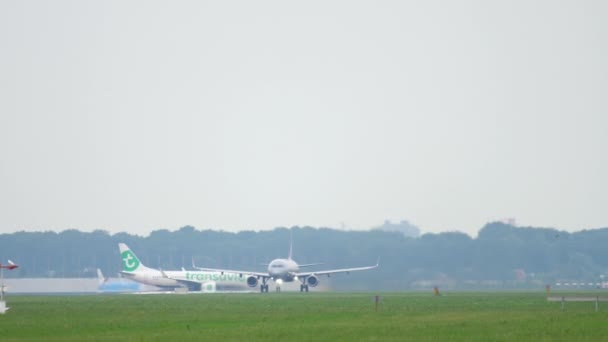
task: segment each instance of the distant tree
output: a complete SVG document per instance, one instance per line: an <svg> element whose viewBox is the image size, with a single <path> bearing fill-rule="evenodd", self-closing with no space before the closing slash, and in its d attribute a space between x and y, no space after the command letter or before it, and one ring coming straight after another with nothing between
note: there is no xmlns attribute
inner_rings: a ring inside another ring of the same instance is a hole
<svg viewBox="0 0 608 342"><path fill-rule="evenodd" d="M385 220L383 225L373 228L374 229L385 231L389 231L398 232L408 237L416 237L420 236L420 229L406 220L403 220L398 223L393 223L389 220Z"/></svg>

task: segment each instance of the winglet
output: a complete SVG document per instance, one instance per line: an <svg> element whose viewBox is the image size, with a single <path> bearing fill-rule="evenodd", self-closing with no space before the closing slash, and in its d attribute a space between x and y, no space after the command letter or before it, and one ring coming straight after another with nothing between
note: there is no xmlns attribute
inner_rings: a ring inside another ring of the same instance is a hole
<svg viewBox="0 0 608 342"><path fill-rule="evenodd" d="M293 239L293 232L290 228L290 247L289 251L288 260L292 260L292 255Z"/></svg>
<svg viewBox="0 0 608 342"><path fill-rule="evenodd" d="M192 266L194 269L204 271L205 269L205 268L197 266L195 263L195 260L193 255L192 257Z"/></svg>

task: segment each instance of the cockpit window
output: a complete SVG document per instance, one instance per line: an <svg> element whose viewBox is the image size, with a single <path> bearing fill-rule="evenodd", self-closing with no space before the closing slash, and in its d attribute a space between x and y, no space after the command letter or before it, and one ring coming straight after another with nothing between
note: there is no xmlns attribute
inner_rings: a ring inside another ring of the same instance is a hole
<svg viewBox="0 0 608 342"><path fill-rule="evenodd" d="M284 266L281 264L274 264L270 266L272 267L270 268L280 268Z"/></svg>

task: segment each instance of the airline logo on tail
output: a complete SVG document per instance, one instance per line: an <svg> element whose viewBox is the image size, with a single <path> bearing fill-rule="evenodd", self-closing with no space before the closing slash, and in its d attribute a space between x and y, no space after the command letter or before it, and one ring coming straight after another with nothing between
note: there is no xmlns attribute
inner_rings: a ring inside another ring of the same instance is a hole
<svg viewBox="0 0 608 342"><path fill-rule="evenodd" d="M123 269L126 271L131 272L135 270L139 267L140 263L136 256L129 250L125 250L125 251L121 253L121 255L123 262Z"/></svg>

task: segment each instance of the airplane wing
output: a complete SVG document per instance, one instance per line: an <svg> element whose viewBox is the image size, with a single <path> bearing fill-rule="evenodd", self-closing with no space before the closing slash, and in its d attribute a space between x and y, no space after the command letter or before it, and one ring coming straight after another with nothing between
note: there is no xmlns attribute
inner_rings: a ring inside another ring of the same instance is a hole
<svg viewBox="0 0 608 342"><path fill-rule="evenodd" d="M322 265L325 263L312 263L310 264L301 264L297 265L301 268L303 267L307 267L314 266Z"/></svg>
<svg viewBox="0 0 608 342"><path fill-rule="evenodd" d="M180 279L173 277L169 277L164 271L160 270L162 277L174 280L186 287L190 289L201 287L205 282L193 280Z"/></svg>
<svg viewBox="0 0 608 342"><path fill-rule="evenodd" d="M209 281L194 281L182 279L178 279L169 277L166 278L172 279L183 285L183 286L188 288L191 289L195 289L201 287L201 290L203 285Z"/></svg>
<svg viewBox="0 0 608 342"><path fill-rule="evenodd" d="M163 278L171 279L176 281L184 287L186 287L190 289L195 288L201 287L201 289L204 284L208 283L208 281L200 281L192 280L180 279L172 277L169 277L164 271L160 270L159 270ZM120 274L125 275L134 275L135 273L124 271L120 271Z"/></svg>
<svg viewBox="0 0 608 342"><path fill-rule="evenodd" d="M377 265L361 267L353 268L338 269L332 270L315 271L307 272L300 272L296 274L299 277L307 277L313 275L329 275L337 273L347 273L357 271L367 270L379 267L379 263L375 264Z"/></svg>
<svg viewBox="0 0 608 342"><path fill-rule="evenodd" d="M233 270L220 269L208 268L197 267L194 262L194 257L192 260L192 266L193 268L201 271L212 272L228 273L237 274L240 276L247 275L251 275L259 277L268 278L269 278L269 274L266 272L255 272L251 271Z"/></svg>
<svg viewBox="0 0 608 342"><path fill-rule="evenodd" d="M234 270L218 269L210 268L204 268L193 265L193 269L194 268L201 271L212 272L228 273L237 274L241 276L247 276L251 275L259 277L264 277L268 278L269 274L266 272L256 272L252 271Z"/></svg>

